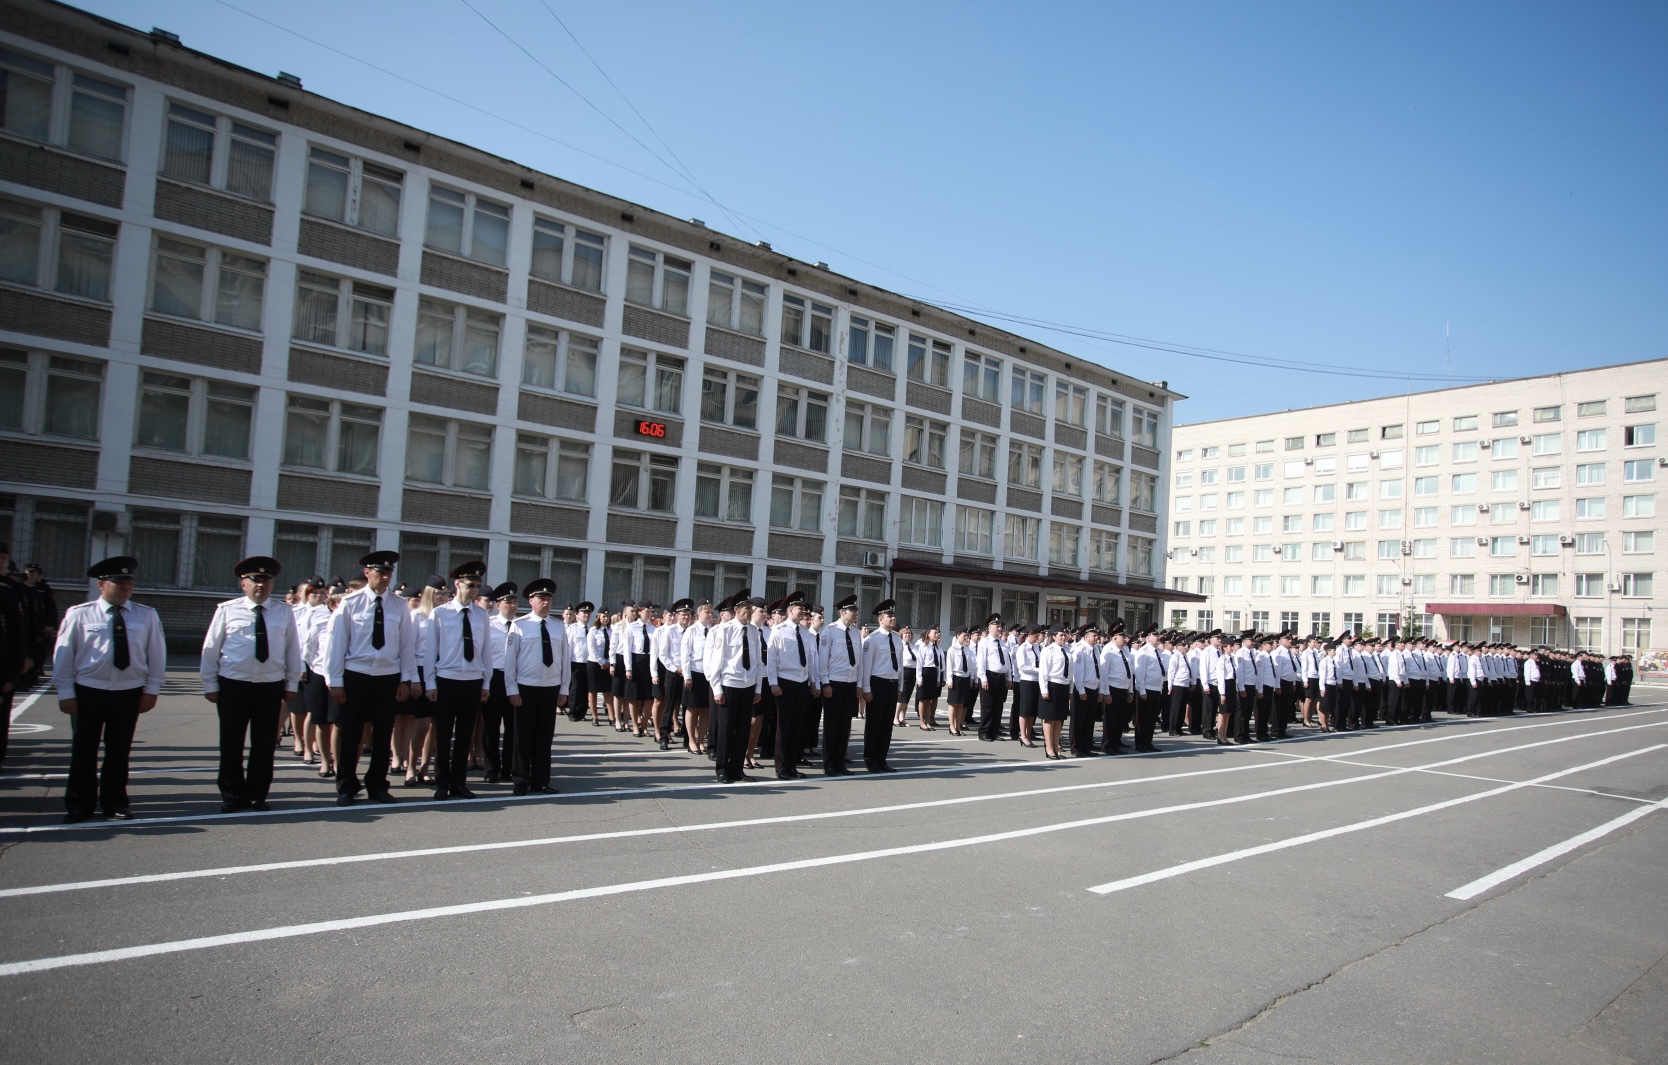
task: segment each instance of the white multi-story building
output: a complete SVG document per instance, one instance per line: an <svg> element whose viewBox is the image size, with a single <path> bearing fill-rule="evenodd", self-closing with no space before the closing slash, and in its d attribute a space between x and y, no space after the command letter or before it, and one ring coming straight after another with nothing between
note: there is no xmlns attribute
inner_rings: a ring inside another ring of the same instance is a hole
<svg viewBox="0 0 1668 1065"><path fill-rule="evenodd" d="M801 587L815 601L894 594L910 623L979 624L992 609L1017 618L1153 618L1164 595L1162 509L1174 391L740 240L303 91L297 78L263 76L191 50L163 30L148 34L53 3L0 2L0 540L77 589L88 558L129 551L141 558L140 594L161 610L177 647L196 641L239 556L271 551L292 577L354 575L356 557L374 547L400 550L407 580L480 556L493 580L554 576L561 600L722 596L746 585L773 597Z"/></svg>
<svg viewBox="0 0 1668 1065"><path fill-rule="evenodd" d="M1170 511L1169 583L1174 592L1206 596L1206 603L1169 603L1168 621L1200 627L1420 632L1447 638L1637 651L1665 643L1667 592L1654 584L1660 565L1657 498L1668 464L1658 440L1659 403L1668 389L1668 361L1658 360L1175 427Z"/></svg>

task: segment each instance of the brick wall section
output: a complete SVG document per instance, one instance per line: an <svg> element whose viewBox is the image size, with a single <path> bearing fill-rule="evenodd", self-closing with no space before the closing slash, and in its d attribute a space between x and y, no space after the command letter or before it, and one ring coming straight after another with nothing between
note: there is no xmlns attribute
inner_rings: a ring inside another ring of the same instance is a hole
<svg viewBox="0 0 1668 1065"><path fill-rule="evenodd" d="M307 349L291 347L288 365L288 381L385 397L389 370L387 364L328 354Z"/></svg>
<svg viewBox="0 0 1668 1065"><path fill-rule="evenodd" d="M854 479L868 481L884 485L890 484L891 464L887 461L867 457L848 452L842 454L841 476L846 479Z"/></svg>
<svg viewBox="0 0 1668 1065"><path fill-rule="evenodd" d="M905 464L902 473L902 487L907 490L924 492L939 496L945 495L947 485L947 474L916 467Z"/></svg>
<svg viewBox="0 0 1668 1065"><path fill-rule="evenodd" d="M948 416L952 409L952 394L947 390L909 380L906 389L906 401L908 406L913 409L929 411Z"/></svg>
<svg viewBox="0 0 1668 1065"><path fill-rule="evenodd" d="M1019 562L1012 560L1004 560L1003 569L1010 572L1037 575L1040 571L1040 566L1036 564Z"/></svg>
<svg viewBox="0 0 1668 1065"><path fill-rule="evenodd" d="M1009 419L1011 432L1032 437L1041 440L1046 439L1046 422L1044 418L1016 410L1011 410Z"/></svg>
<svg viewBox="0 0 1668 1065"><path fill-rule="evenodd" d="M1157 517L1150 514L1132 513L1128 515L1127 527L1132 531L1156 534L1157 530Z"/></svg>
<svg viewBox="0 0 1668 1065"><path fill-rule="evenodd" d="M895 553L897 557L924 562L941 563L944 557L942 552L930 550L913 548L899 548Z"/></svg>
<svg viewBox="0 0 1668 1065"><path fill-rule="evenodd" d="M847 366L847 387L851 391L896 402L896 381L894 377L857 366Z"/></svg>
<svg viewBox="0 0 1668 1065"><path fill-rule="evenodd" d="M125 187L125 170L119 167L99 163L56 149L0 137L0 180L51 191L116 209L122 205Z"/></svg>
<svg viewBox="0 0 1668 1065"><path fill-rule="evenodd" d="M994 505L996 501L997 489L996 483L964 477L960 477L958 481L958 498L974 502L979 502Z"/></svg>
<svg viewBox="0 0 1668 1065"><path fill-rule="evenodd" d="M992 403L967 396L963 396L961 410L962 420L995 428L1001 428L1001 408L999 404Z"/></svg>
<svg viewBox="0 0 1668 1065"><path fill-rule="evenodd" d="M527 391L520 391L518 399L518 416L521 420L588 433L595 432L597 410L594 406Z"/></svg>
<svg viewBox="0 0 1668 1065"><path fill-rule="evenodd" d="M279 511L295 511L368 518L374 518L377 512L379 487L377 483L286 473L280 474L277 504Z"/></svg>
<svg viewBox="0 0 1668 1065"><path fill-rule="evenodd" d="M1158 470L1160 466L1160 456L1158 451L1144 447L1132 445L1130 449L1130 461L1134 464L1153 470Z"/></svg>
<svg viewBox="0 0 1668 1065"><path fill-rule="evenodd" d="M1101 457L1120 461L1124 459L1125 447L1124 441L1120 438L1113 437L1097 434L1095 438L1095 454Z"/></svg>
<svg viewBox="0 0 1668 1065"><path fill-rule="evenodd" d="M1078 521L1082 521L1083 511L1083 505L1081 501L1056 496L1050 499L1050 512L1052 516Z"/></svg>
<svg viewBox="0 0 1668 1065"><path fill-rule="evenodd" d="M633 304L625 304L621 331L628 335L679 348L688 348L690 323L687 319Z"/></svg>
<svg viewBox="0 0 1668 1065"><path fill-rule="evenodd" d="M606 305L606 299L599 295L530 278L527 295L527 308L535 312L565 319L597 328L603 328Z"/></svg>
<svg viewBox="0 0 1668 1065"><path fill-rule="evenodd" d="M410 523L484 531L489 525L490 497L437 492L408 487L403 491L401 520Z"/></svg>
<svg viewBox="0 0 1668 1065"><path fill-rule="evenodd" d="M764 366L766 344L764 339L708 325L705 331L704 350L706 354L721 357L755 366Z"/></svg>
<svg viewBox="0 0 1668 1065"><path fill-rule="evenodd" d="M133 494L246 506L250 504L251 470L208 464L178 461L133 454L130 458L128 491Z"/></svg>
<svg viewBox="0 0 1668 1065"><path fill-rule="evenodd" d="M45 294L6 288L0 290L0 320L6 328L26 333L97 346L108 346L112 313L104 308Z"/></svg>
<svg viewBox="0 0 1668 1065"><path fill-rule="evenodd" d="M1106 527L1119 527L1122 523L1122 513L1120 508L1104 505L1096 504L1091 507L1091 520L1094 525Z"/></svg>
<svg viewBox="0 0 1668 1065"><path fill-rule="evenodd" d="M826 449L808 446L777 438L774 443L772 461L773 466L785 466L820 473L827 473L829 453Z"/></svg>
<svg viewBox="0 0 1668 1065"><path fill-rule="evenodd" d="M410 394L412 402L489 415L497 412L498 390L495 386L482 385L459 380L453 377L413 370Z"/></svg>
<svg viewBox="0 0 1668 1065"><path fill-rule="evenodd" d="M515 534L583 541L587 540L589 512L582 509L535 504L517 500L511 503L510 531Z"/></svg>
<svg viewBox="0 0 1668 1065"><path fill-rule="evenodd" d="M607 525L608 544L632 545L665 548L671 548L675 546L677 524L676 520L653 519L634 514L609 513Z"/></svg>
<svg viewBox="0 0 1668 1065"><path fill-rule="evenodd" d="M641 445L661 445L679 449L682 444L683 422L668 420L659 415L640 411L617 409L615 413L614 431L616 437ZM667 430L664 438L644 436L637 432L637 423L644 420L663 423Z"/></svg>
<svg viewBox="0 0 1668 1065"><path fill-rule="evenodd" d="M398 241L375 236L352 227L328 221L302 217L300 224L298 250L301 255L322 259L393 277L397 275L399 251Z"/></svg>
<svg viewBox="0 0 1668 1065"><path fill-rule="evenodd" d="M754 529L750 526L739 526L696 523L693 528L692 549L701 552L747 557L753 554Z"/></svg>
<svg viewBox="0 0 1668 1065"><path fill-rule="evenodd" d="M262 345L260 339L243 334L163 319L146 317L143 325L141 349L144 354L244 373L257 374L261 373Z"/></svg>
<svg viewBox="0 0 1668 1065"><path fill-rule="evenodd" d="M203 187L159 177L156 182L154 215L158 218L260 244L271 245L274 213L270 206Z"/></svg>
<svg viewBox="0 0 1668 1065"><path fill-rule="evenodd" d="M421 272L421 283L499 303L506 303L508 274L506 270L425 249L423 253Z"/></svg>
<svg viewBox="0 0 1668 1065"><path fill-rule="evenodd" d="M782 348L779 353L779 367L781 373L794 376L832 386L834 379L834 361L829 358L789 348Z"/></svg>
<svg viewBox="0 0 1668 1065"><path fill-rule="evenodd" d="M771 532L768 539L768 552L770 560L820 564L822 558L823 540L819 537L796 535L778 532Z"/></svg>
<svg viewBox="0 0 1668 1065"><path fill-rule="evenodd" d="M721 428L708 424L701 424L697 448L707 456L724 456L741 459L756 463L759 455L759 436Z"/></svg>
<svg viewBox="0 0 1668 1065"><path fill-rule="evenodd" d="M82 448L49 445L11 439L0 439L0 470L7 481L88 489L96 488L99 453L98 447Z"/></svg>
<svg viewBox="0 0 1668 1065"><path fill-rule="evenodd" d="M1084 429L1068 425L1056 424L1054 428L1054 443L1081 451L1086 449L1088 434Z"/></svg>
<svg viewBox="0 0 1668 1065"><path fill-rule="evenodd" d="M1007 506L1011 509L1029 511L1035 513L1041 513L1042 496L1040 492L1008 486L1006 496Z"/></svg>

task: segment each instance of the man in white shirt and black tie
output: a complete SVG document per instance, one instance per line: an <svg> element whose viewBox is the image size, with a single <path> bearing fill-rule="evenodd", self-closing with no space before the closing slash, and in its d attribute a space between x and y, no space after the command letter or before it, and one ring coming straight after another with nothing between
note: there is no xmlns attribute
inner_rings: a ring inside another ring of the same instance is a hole
<svg viewBox="0 0 1668 1065"><path fill-rule="evenodd" d="M550 612L555 585L548 577L530 581L522 591L528 601L531 612L512 622L507 635L504 664L504 680L507 699L513 709L514 742L512 770L513 794L555 794L550 784L551 754L556 715L571 673L564 623Z"/></svg>
<svg viewBox="0 0 1668 1065"><path fill-rule="evenodd" d="M976 653L976 667L980 690L979 700L980 710L979 736L982 741L995 742L1000 741L1004 714L1013 666L1012 651L1003 636L1000 614L992 614L986 619L986 636L978 642ZM1017 714L1010 730L1011 738L1019 738Z"/></svg>
<svg viewBox="0 0 1668 1065"><path fill-rule="evenodd" d="M233 567L245 595L218 604L201 649L200 670L205 699L218 707L220 751L218 785L222 798L222 812L233 813L248 807L264 811L273 776L274 747L270 740L276 733L281 705L295 701L304 667L295 612L285 604L269 602L274 580L283 567L274 557L254 555ZM247 773L243 764L246 742L248 749Z"/></svg>
<svg viewBox="0 0 1668 1065"><path fill-rule="evenodd" d="M803 775L796 768L804 749L804 738L809 722L811 692L818 674L816 638L804 629L805 613L802 591L795 591L785 598L787 621L771 631L769 649L769 678L777 709L777 730L775 746L775 772L778 779L799 779Z"/></svg>
<svg viewBox="0 0 1668 1065"><path fill-rule="evenodd" d="M433 730L435 749L435 800L475 797L466 785L468 763L477 715L489 697L492 677L489 659L490 623L486 610L474 603L486 566L477 559L455 566L450 574L456 592L452 599L433 609L431 625L431 661L426 664L427 698L434 703Z"/></svg>
<svg viewBox="0 0 1668 1065"><path fill-rule="evenodd" d="M412 688L418 687L416 627L410 611L389 586L399 553L377 550L360 558L366 586L344 596L331 618L328 634L329 656L326 681L339 708L336 747L338 805L349 806L362 789L376 802L395 803L387 784L391 737L396 707L412 696ZM370 762L362 784L357 771L364 726L371 725Z"/></svg>
<svg viewBox="0 0 1668 1065"><path fill-rule="evenodd" d="M703 664L715 709L715 773L719 782L730 783L754 779L744 773L754 703L760 700L764 666L758 628L751 623L753 611L764 606L764 600L743 598L744 592L720 604L718 609L733 611L730 619L715 627L709 636Z"/></svg>
<svg viewBox="0 0 1668 1065"><path fill-rule="evenodd" d="M896 704L903 657L900 638L894 630L896 622L894 599L886 599L872 608L878 626L864 641L864 677L861 685L862 699L867 708L864 732L864 760L870 773L894 772L887 762L894 724L891 710Z"/></svg>
<svg viewBox="0 0 1668 1065"><path fill-rule="evenodd" d="M820 685L823 696L823 754L825 775L849 775L846 762L852 721L856 714L860 687L864 686L862 640L857 625L858 609L855 595L849 595L834 604L839 618L824 627L819 636L818 660L821 671Z"/></svg>

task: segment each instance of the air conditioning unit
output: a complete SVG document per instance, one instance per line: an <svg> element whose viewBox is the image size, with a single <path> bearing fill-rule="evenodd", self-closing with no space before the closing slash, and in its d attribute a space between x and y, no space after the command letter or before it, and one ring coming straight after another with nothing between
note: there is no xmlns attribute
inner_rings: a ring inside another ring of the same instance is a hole
<svg viewBox="0 0 1668 1065"><path fill-rule="evenodd" d="M1165 551L1165 558L1169 560L1174 558L1174 549Z"/></svg>
<svg viewBox="0 0 1668 1065"><path fill-rule="evenodd" d="M1400 550L1403 555L1411 555L1413 547L1412 541L1403 540L1400 544Z"/></svg>
<svg viewBox="0 0 1668 1065"><path fill-rule="evenodd" d="M1519 437L1519 443L1523 445L1528 445L1532 443L1532 438L1526 435Z"/></svg>
<svg viewBox="0 0 1668 1065"><path fill-rule="evenodd" d="M1526 545L1531 543L1531 537L1526 535L1519 535L1516 541L1521 545Z"/></svg>
<svg viewBox="0 0 1668 1065"><path fill-rule="evenodd" d="M1570 535L1559 535L1559 542L1560 546L1570 546L1574 544L1574 537Z"/></svg>
<svg viewBox="0 0 1668 1065"><path fill-rule="evenodd" d="M1657 459L1659 468L1663 468L1668 469L1668 457L1660 457Z"/></svg>
<svg viewBox="0 0 1668 1065"><path fill-rule="evenodd" d="M1480 440L1478 446L1482 449L1490 449L1492 446L1492 440Z"/></svg>
<svg viewBox="0 0 1668 1065"><path fill-rule="evenodd" d="M1307 457L1303 460L1305 465L1313 465L1315 460L1311 457Z"/></svg>
<svg viewBox="0 0 1668 1065"><path fill-rule="evenodd" d="M1197 556L1200 551L1196 548L1189 548L1189 556Z"/></svg>
<svg viewBox="0 0 1668 1065"><path fill-rule="evenodd" d="M1402 586L1411 586L1413 582L1412 578L1403 577L1400 582Z"/></svg>
<svg viewBox="0 0 1668 1065"><path fill-rule="evenodd" d="M1485 503L1480 503L1476 505L1477 512L1485 513L1490 511L1490 505Z"/></svg>
<svg viewBox="0 0 1668 1065"><path fill-rule="evenodd" d="M1368 458L1376 460L1380 457L1380 453L1377 451L1372 451L1368 453Z"/></svg>
<svg viewBox="0 0 1668 1065"><path fill-rule="evenodd" d="M884 568L886 564L886 552L883 550L865 550L863 554L863 565L868 568Z"/></svg>
<svg viewBox="0 0 1668 1065"><path fill-rule="evenodd" d="M1530 579L1528 575L1524 574L1516 574L1514 578L1515 583L1521 585L1529 583Z"/></svg>
<svg viewBox="0 0 1668 1065"><path fill-rule="evenodd" d="M1334 540L1331 544L1332 549L1336 551L1341 551L1344 547L1344 542L1340 540Z"/></svg>
<svg viewBox="0 0 1668 1065"><path fill-rule="evenodd" d="M1485 536L1478 536L1475 541L1478 545L1488 545L1490 542L1490 538Z"/></svg>
<svg viewBox="0 0 1668 1065"><path fill-rule="evenodd" d="M1613 583L1607 586L1609 591L1613 593L1618 593L1622 591L1622 585L1619 583Z"/></svg>

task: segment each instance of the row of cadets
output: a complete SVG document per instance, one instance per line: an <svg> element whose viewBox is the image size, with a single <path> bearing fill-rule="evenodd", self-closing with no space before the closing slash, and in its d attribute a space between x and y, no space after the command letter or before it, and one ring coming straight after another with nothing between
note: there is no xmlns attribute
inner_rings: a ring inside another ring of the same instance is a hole
<svg viewBox="0 0 1668 1065"><path fill-rule="evenodd" d="M716 778L723 783L752 780L743 772L751 730L753 706L760 701L765 669L764 649L759 628L751 623L753 611L766 605L763 599L743 598L739 595L725 600L718 609L733 611L731 618L711 630L704 653L703 669L711 687L711 696L715 709L713 726Z"/></svg>
<svg viewBox="0 0 1668 1065"><path fill-rule="evenodd" d="M795 590L781 601L786 620L769 631L768 664L770 690L775 700L777 723L775 741L775 774L778 779L798 779L803 776L797 768L805 749L805 734L811 725L813 691L820 672L819 650L816 637L805 631L806 612L803 593Z"/></svg>
<svg viewBox="0 0 1668 1065"><path fill-rule="evenodd" d="M556 585L548 578L539 578L529 582L524 590L531 611L511 623L507 636L504 665L506 698L513 708L514 738L512 773L513 795L552 794L558 790L550 786L551 757L556 714L568 697L564 694L571 674L571 662L562 622L549 614Z"/></svg>

